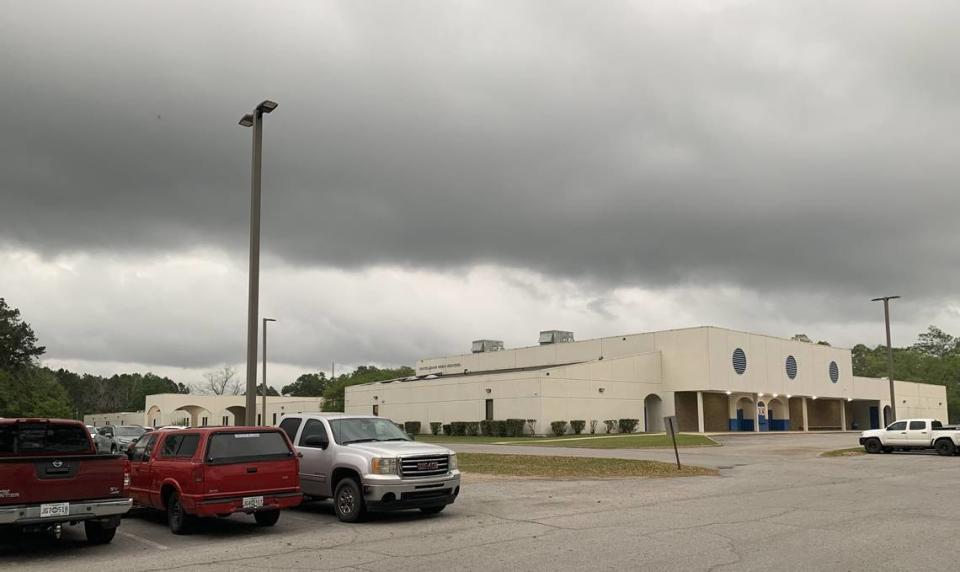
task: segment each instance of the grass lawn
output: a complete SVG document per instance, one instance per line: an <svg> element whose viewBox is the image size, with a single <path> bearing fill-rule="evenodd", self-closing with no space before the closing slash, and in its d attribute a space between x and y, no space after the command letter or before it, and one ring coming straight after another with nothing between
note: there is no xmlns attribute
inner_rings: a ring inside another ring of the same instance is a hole
<svg viewBox="0 0 960 572"><path fill-rule="evenodd" d="M569 439L565 438L560 440L544 439L540 441L514 441L509 444L516 445L531 445L549 447L565 447L603 449L658 448L672 447L672 441L666 434L637 434L633 435L621 435L605 436L587 439ZM718 446L716 442L706 436L689 434L677 434L677 447Z"/></svg>
<svg viewBox="0 0 960 572"><path fill-rule="evenodd" d="M664 434L643 434L615 435L569 435L562 437L525 437L515 438L475 436L416 435L418 441L433 443L471 443L482 444L503 443L514 445L608 449L635 448L653 448L672 447L672 441ZM678 434L678 447L717 446L716 442L706 436L687 434Z"/></svg>
<svg viewBox="0 0 960 572"><path fill-rule="evenodd" d="M674 464L654 461L599 458L517 455L459 453L458 457L460 470L467 474L476 473L511 476L561 478L612 478L635 477L664 477L718 475L717 470L692 466L683 466L679 472Z"/></svg>
<svg viewBox="0 0 960 572"><path fill-rule="evenodd" d="M825 457L839 457L858 456L866 454L864 449L861 447L854 447L852 448L848 448L829 451L821 453L820 456Z"/></svg>

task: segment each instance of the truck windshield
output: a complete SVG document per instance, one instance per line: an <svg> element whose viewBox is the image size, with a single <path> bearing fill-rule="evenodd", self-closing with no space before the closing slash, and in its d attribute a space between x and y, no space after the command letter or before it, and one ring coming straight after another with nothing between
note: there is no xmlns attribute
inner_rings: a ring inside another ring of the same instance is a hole
<svg viewBox="0 0 960 572"><path fill-rule="evenodd" d="M64 425L45 423L17 423L6 425L0 425L0 456L21 455L32 455L86 453L90 452L89 436L83 426L75 425Z"/></svg>
<svg viewBox="0 0 960 572"><path fill-rule="evenodd" d="M281 433L277 431L261 431L242 433L218 433L211 436L207 449L206 458L207 462L213 464L224 464L289 458L293 454Z"/></svg>
<svg viewBox="0 0 960 572"><path fill-rule="evenodd" d="M346 445L352 443L382 441L410 440L408 436L391 421L377 418L345 418L330 420L330 424L335 442L341 445Z"/></svg>

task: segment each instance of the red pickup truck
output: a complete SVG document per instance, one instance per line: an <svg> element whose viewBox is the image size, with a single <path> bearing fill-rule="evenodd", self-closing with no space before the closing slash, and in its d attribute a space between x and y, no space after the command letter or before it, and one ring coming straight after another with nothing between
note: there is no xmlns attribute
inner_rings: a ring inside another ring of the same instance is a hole
<svg viewBox="0 0 960 572"><path fill-rule="evenodd" d="M272 526L277 522L281 509L296 506L302 501L299 479L299 461L285 433L272 427L205 427L188 429L155 431L141 437L129 454L131 466L131 495L137 505L166 510L170 529L175 535L188 532L196 517L225 516L238 512L252 513L259 526Z"/></svg>
<svg viewBox="0 0 960 572"><path fill-rule="evenodd" d="M91 544L104 544L112 541L123 514L130 510L128 461L119 455L98 454L85 426L78 421L46 419L0 419L0 526L27 531L51 532L59 537L63 525L83 522L87 539Z"/></svg>

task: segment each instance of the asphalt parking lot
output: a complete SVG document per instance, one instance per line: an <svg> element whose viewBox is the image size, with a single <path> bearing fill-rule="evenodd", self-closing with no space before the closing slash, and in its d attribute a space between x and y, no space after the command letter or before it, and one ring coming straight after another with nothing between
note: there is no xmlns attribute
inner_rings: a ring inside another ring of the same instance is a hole
<svg viewBox="0 0 960 572"><path fill-rule="evenodd" d="M933 454L900 454L834 458L817 458L819 450L856 446L856 434L721 437L725 447L681 451L686 461L721 467L721 476L675 479L564 481L467 477L460 500L441 514L430 518L416 513L389 514L355 526L337 522L328 503L312 503L285 513L276 528L258 529L249 516L210 520L192 536L178 537L168 533L161 513L139 513L127 518L111 546L84 546L82 530L68 529L60 541L26 537L0 539L0 567L15 570L192 570L283 569L424 571L456 568L461 571L526 570L898 570L956 568L954 524L960 519L956 488L960 457L941 458ZM574 451L578 454L616 454L633 458L658 458L669 451ZM560 455L569 450L552 448L535 452Z"/></svg>

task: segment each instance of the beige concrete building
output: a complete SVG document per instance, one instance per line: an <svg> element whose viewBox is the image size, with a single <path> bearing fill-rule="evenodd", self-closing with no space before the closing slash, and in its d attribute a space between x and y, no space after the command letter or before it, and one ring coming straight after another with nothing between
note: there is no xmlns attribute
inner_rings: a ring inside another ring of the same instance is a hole
<svg viewBox="0 0 960 572"><path fill-rule="evenodd" d="M245 417L245 397L189 394L156 394L147 396L145 411L134 413L123 413L88 415L83 418L87 424L126 424L156 427L167 425L209 426L242 424ZM317 412L321 410L323 399L318 397L288 397L268 396L266 416L261 407L261 397L257 397L257 425L275 425L287 413ZM113 422L122 418L122 423Z"/></svg>
<svg viewBox="0 0 960 572"><path fill-rule="evenodd" d="M347 387L345 408L348 413L377 414L398 421L420 421L425 432L429 422L474 421L486 419L534 419L537 434L549 433L551 421L580 419L588 421L625 418L640 419L640 431L663 431L663 417L676 414L681 430L690 432L847 430L880 427L890 416L888 381L852 376L851 350L713 327L692 328L574 341L571 332L542 331L539 345L506 350L497 340L477 340L472 353L418 360L415 377ZM945 387L898 380L895 390L898 417L947 418Z"/></svg>

